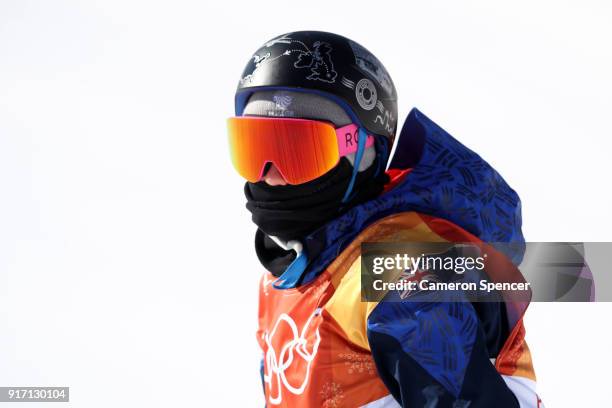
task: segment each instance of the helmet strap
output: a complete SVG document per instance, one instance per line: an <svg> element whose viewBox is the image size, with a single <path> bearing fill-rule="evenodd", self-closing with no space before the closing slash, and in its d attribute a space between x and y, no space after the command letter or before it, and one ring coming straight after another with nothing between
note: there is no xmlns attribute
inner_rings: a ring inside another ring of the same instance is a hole
<svg viewBox="0 0 612 408"><path fill-rule="evenodd" d="M367 139L367 133L364 128L360 127L358 134L359 135L358 142L358 147L353 165L353 169L350 181L346 191L342 200L342 204L346 204L351 199L351 195L354 185L359 169L360 163L364 152Z"/></svg>

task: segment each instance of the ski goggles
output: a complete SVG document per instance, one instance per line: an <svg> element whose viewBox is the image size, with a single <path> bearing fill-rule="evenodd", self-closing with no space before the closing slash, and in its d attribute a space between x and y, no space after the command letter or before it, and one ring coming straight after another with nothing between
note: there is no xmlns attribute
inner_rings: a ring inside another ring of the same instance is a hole
<svg viewBox="0 0 612 408"><path fill-rule="evenodd" d="M228 119L229 144L233 165L241 176L253 183L261 180L268 162L273 164L289 184L301 184L318 178L336 166L341 157L358 151L359 128L355 123L338 128L327 122L303 119L255 117L233 117ZM374 137L368 134L364 148L374 145Z"/></svg>

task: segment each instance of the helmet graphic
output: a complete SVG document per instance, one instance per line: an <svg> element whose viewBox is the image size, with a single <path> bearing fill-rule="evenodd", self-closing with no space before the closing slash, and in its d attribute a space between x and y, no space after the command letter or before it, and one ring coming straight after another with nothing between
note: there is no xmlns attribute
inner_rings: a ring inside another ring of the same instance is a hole
<svg viewBox="0 0 612 408"><path fill-rule="evenodd" d="M336 34L317 31L300 31L281 35L272 39L259 48L245 67L236 92L236 115L242 115L246 103L254 92L273 89L315 93L329 98L344 108L353 122L364 128L370 133L386 137L391 149L397 126L397 97L394 85L387 71L377 58L358 43Z"/></svg>

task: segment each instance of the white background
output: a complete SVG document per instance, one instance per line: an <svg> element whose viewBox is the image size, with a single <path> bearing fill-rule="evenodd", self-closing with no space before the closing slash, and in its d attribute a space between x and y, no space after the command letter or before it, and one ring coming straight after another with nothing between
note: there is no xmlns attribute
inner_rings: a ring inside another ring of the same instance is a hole
<svg viewBox="0 0 612 408"><path fill-rule="evenodd" d="M359 41L383 61L397 84L402 118L414 105L494 165L523 198L524 232L530 241L612 241L610 166L612 87L612 7L606 1L418 2L350 1L252 2L21 1L1 0L0 5L0 386L70 386L72 407L262 406L258 351L255 338L258 276L261 269L252 250L254 227L244 206L243 183L230 167L226 144L224 119L232 114L234 88L245 64L262 42L284 32L307 28L334 31ZM533 304L528 312L527 329L543 398L548 407L612 407L609 377L610 304Z"/></svg>

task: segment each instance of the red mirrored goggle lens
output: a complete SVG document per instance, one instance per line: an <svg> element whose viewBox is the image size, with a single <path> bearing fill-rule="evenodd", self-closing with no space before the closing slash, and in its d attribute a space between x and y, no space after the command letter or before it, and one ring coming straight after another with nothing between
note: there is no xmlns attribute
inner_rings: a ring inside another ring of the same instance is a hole
<svg viewBox="0 0 612 408"><path fill-rule="evenodd" d="M339 151L337 137L335 128L330 124L323 122L301 119L246 117L235 117L227 119L228 127L230 151L233 164L240 175L252 183L261 180L266 163L270 162L277 168L285 180L291 184L301 184L321 176L334 167L339 161Z"/></svg>

